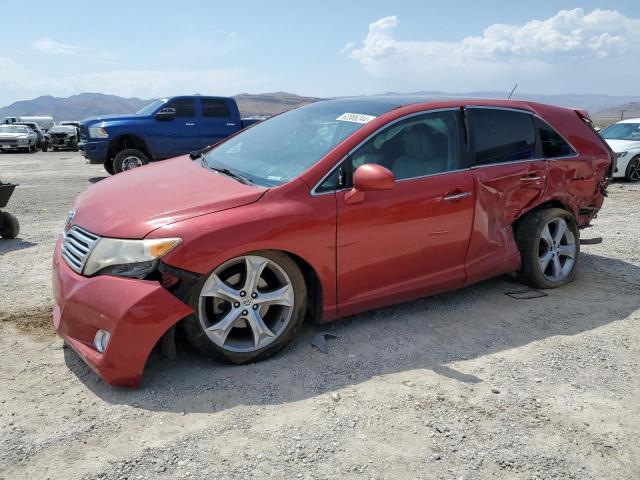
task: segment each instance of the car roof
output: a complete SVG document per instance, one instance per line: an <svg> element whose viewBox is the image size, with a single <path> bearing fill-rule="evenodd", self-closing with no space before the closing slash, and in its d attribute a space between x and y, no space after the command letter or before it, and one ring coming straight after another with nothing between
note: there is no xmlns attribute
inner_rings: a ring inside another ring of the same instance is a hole
<svg viewBox="0 0 640 480"><path fill-rule="evenodd" d="M415 105L422 105L425 109L456 108L467 106L482 106L519 109L536 112L538 107L551 108L564 108L540 104L536 102L499 99L475 98L445 97L444 96L426 95L381 95L354 97L347 97L322 101L317 103L331 104L339 109L342 105L344 112L363 113L381 115L395 109Z"/></svg>

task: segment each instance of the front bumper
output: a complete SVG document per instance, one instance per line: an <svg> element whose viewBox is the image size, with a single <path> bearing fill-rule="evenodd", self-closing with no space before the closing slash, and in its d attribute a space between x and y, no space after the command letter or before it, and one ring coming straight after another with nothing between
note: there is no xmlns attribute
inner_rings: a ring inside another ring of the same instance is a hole
<svg viewBox="0 0 640 480"><path fill-rule="evenodd" d="M29 148L30 144L27 140L27 142L4 142L0 140L0 149L20 149Z"/></svg>
<svg viewBox="0 0 640 480"><path fill-rule="evenodd" d="M163 334L179 320L192 313L191 309L162 287L158 282L110 276L83 277L72 271L60 255L60 239L56 244L53 262L53 288L54 302L53 323L57 332L104 381L114 386L125 387L136 387L140 383L148 356ZM94 334L101 329L110 332L111 336L104 353L98 352L93 345Z"/></svg>
<svg viewBox="0 0 640 480"><path fill-rule="evenodd" d="M107 159L108 147L108 142L103 140L99 141L86 141L82 140L78 145L78 147L82 152L84 157L89 160L89 163L94 164L102 164Z"/></svg>

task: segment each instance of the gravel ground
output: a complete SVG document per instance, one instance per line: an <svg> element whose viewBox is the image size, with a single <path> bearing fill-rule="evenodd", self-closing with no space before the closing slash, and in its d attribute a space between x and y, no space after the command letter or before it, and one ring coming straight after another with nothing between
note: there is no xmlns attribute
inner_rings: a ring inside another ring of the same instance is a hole
<svg viewBox="0 0 640 480"><path fill-rule="evenodd" d="M77 153L0 154L0 178L21 183L7 209L19 217L23 231L18 241L0 241L0 479L173 479L322 478L393 479L640 479L640 327L640 212L640 185L615 183L593 228L583 232L584 238L602 236L603 244L584 247L578 280L537 299L515 300L504 294L520 287L505 276L458 291L347 318L327 326L307 325L295 341L275 358L249 366L227 366L185 351L172 361L151 357L140 390L113 389L99 380L51 331L50 259L56 237L77 194L106 174L100 166L87 165ZM325 328L341 337L328 341L328 355L309 346L312 338Z"/></svg>

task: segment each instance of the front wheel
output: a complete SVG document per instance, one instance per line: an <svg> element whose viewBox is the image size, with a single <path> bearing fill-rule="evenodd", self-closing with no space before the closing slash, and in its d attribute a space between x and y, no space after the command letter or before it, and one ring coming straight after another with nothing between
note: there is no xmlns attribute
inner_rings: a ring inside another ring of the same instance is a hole
<svg viewBox="0 0 640 480"><path fill-rule="evenodd" d="M48 145L45 143L43 143L41 147L41 151L44 152L46 152L48 149Z"/></svg>
<svg viewBox="0 0 640 480"><path fill-rule="evenodd" d="M149 163L149 161L147 156L141 151L136 149L126 149L121 151L114 157L113 164L113 168L116 173L118 173L140 167Z"/></svg>
<svg viewBox="0 0 640 480"><path fill-rule="evenodd" d="M13 239L17 237L19 233L19 223L16 217L6 212L0 212L0 237L7 239Z"/></svg>
<svg viewBox="0 0 640 480"><path fill-rule="evenodd" d="M579 234L574 217L567 211L556 208L535 210L528 214L519 226L517 230L516 240L521 254L521 268L518 274L518 279L523 283L535 288L555 288L570 282L575 276L579 253Z"/></svg>
<svg viewBox="0 0 640 480"><path fill-rule="evenodd" d="M636 182L640 181L640 156L636 156L630 160L625 171L625 179L630 182Z"/></svg>
<svg viewBox="0 0 640 480"><path fill-rule="evenodd" d="M277 352L292 338L305 316L307 296L304 278L296 263L288 256L280 252L264 251L234 258L222 264L196 285L191 295L190 303L195 313L185 321L185 329L190 343L204 354L217 357L229 362L239 364L260 360Z"/></svg>

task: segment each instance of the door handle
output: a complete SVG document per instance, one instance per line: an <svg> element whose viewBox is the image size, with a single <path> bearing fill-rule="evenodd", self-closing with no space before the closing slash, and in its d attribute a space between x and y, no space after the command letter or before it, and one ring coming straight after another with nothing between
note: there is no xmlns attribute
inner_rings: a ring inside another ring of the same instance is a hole
<svg viewBox="0 0 640 480"><path fill-rule="evenodd" d="M532 176L521 177L520 180L524 182L532 182L537 181L542 179L542 177L540 176L534 176L536 175Z"/></svg>
<svg viewBox="0 0 640 480"><path fill-rule="evenodd" d="M184 124L186 125L184 126L195 126L195 123L188 122Z"/></svg>
<svg viewBox="0 0 640 480"><path fill-rule="evenodd" d="M443 197L443 200L449 202L455 202L471 196L471 192L461 192L459 193L458 193L447 195Z"/></svg>

